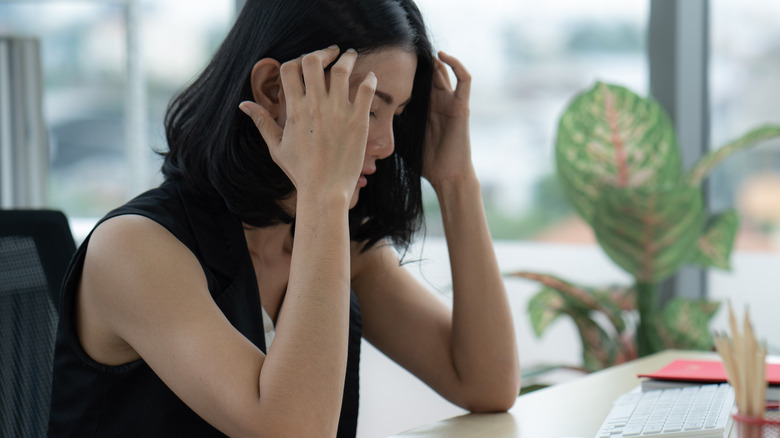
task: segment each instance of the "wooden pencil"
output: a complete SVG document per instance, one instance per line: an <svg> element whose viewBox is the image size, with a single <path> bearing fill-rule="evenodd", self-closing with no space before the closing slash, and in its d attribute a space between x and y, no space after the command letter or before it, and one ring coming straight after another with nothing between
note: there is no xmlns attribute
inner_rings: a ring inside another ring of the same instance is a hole
<svg viewBox="0 0 780 438"><path fill-rule="evenodd" d="M756 402L755 398L757 395L757 381L758 376L756 372L755 361L757 351L755 351L755 340L751 327L748 308L746 306L743 321L743 350L741 355L743 374L746 380L745 390L747 395L746 400L747 404L746 409L746 414L750 416L755 416L758 404Z"/></svg>

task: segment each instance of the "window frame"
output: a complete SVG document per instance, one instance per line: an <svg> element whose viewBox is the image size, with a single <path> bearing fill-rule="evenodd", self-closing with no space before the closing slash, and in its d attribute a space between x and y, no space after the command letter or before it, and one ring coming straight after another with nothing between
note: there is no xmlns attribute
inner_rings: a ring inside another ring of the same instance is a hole
<svg viewBox="0 0 780 438"><path fill-rule="evenodd" d="M648 59L651 94L670 115L676 131L684 168L689 168L710 150L709 96L709 0L650 0L650 15L648 27ZM684 267L661 285L661 300L666 301L674 297L682 297L695 300L704 299L708 296L708 277L705 269L694 267ZM708 208L709 184L705 182L703 186L705 208Z"/></svg>

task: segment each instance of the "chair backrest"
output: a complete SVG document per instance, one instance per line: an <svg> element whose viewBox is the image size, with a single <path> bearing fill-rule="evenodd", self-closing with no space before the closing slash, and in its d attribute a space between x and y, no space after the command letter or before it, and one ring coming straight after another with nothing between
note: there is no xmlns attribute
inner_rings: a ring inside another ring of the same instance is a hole
<svg viewBox="0 0 780 438"><path fill-rule="evenodd" d="M56 303L62 281L70 259L75 251L75 244L66 218L61 212L46 210L0 210L0 437L37 437L46 435L50 405L52 365L58 317Z"/></svg>

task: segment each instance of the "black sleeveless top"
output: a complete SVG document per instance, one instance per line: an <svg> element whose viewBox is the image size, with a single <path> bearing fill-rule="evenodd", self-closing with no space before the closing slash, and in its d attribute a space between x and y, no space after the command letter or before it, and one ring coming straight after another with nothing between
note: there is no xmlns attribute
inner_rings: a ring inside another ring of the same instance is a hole
<svg viewBox="0 0 780 438"><path fill-rule="evenodd" d="M77 336L75 316L75 296L82 272L89 235L71 261L60 297L60 319L55 350L49 432L49 437L155 437L160 436L215 437L224 435L200 418L171 391L142 359L118 366L106 366L92 360L82 349ZM119 215L136 214L147 217L162 225L193 252L204 270L213 299L231 323L262 351L266 351L259 293L254 271L246 244L241 221L221 203L202 203L188 193L182 182L167 181L158 188L148 191L107 215L100 222ZM359 389L359 362L361 335L361 316L358 302L353 291L351 297L348 361L338 437L352 437L356 435Z"/></svg>

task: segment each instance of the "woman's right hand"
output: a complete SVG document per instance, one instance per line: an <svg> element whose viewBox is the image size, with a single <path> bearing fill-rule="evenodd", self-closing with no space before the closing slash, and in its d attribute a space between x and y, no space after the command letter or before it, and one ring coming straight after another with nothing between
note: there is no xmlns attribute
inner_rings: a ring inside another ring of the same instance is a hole
<svg viewBox="0 0 780 438"><path fill-rule="evenodd" d="M280 68L282 87L280 94L285 100L285 116L280 125L266 109L254 102L242 102L240 108L251 117L268 146L271 156L291 180L299 194L310 193L314 195L343 194L350 200L362 169L368 132L370 107L376 86L376 77L370 72L359 84L354 100L350 102L350 77L358 55L353 49L348 50L339 57L339 47L333 46L284 63ZM338 58L330 69L328 82L324 69Z"/></svg>

